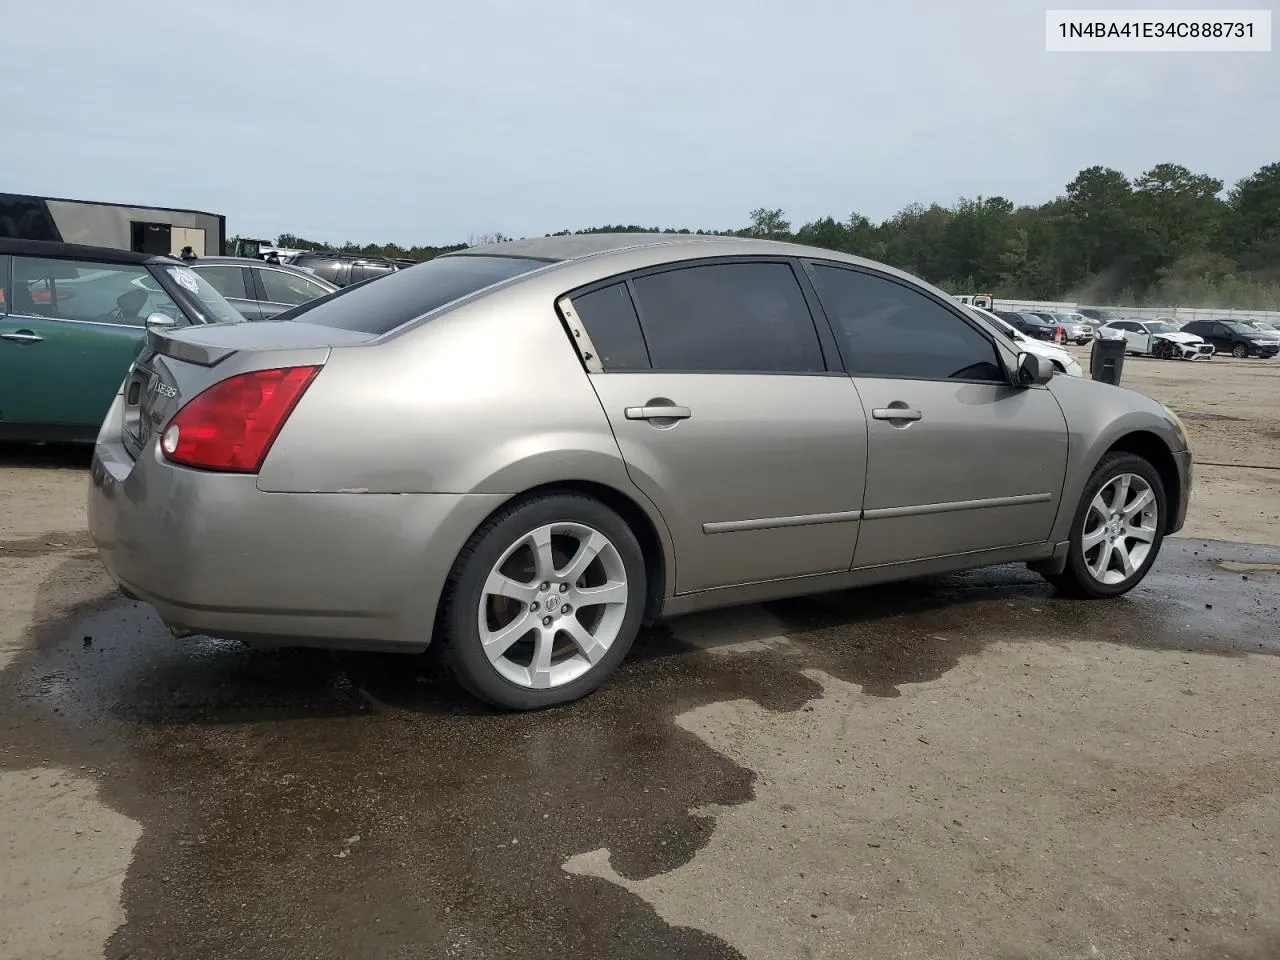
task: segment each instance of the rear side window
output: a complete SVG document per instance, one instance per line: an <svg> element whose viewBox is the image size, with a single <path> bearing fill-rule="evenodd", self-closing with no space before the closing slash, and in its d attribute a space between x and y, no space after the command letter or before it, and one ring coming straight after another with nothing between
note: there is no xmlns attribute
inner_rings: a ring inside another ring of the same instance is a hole
<svg viewBox="0 0 1280 960"><path fill-rule="evenodd" d="M635 278L633 282L644 337L654 371L713 372L816 373L826 369L813 320L793 269L786 263L745 262L686 267Z"/></svg>
<svg viewBox="0 0 1280 960"><path fill-rule="evenodd" d="M382 335L422 315L493 284L519 276L547 265L545 261L522 258L473 255L441 257L406 270L396 271L376 281L348 289L345 295L321 299L281 315L277 319L298 319L312 324Z"/></svg>
<svg viewBox="0 0 1280 960"><path fill-rule="evenodd" d="M941 380L1004 381L1003 369L993 344L969 323L923 293L890 279L847 269L814 264L819 296L839 336L849 372L855 376Z"/></svg>
<svg viewBox="0 0 1280 960"><path fill-rule="evenodd" d="M650 362L640 325L630 294L625 283L619 283L573 298L573 307L593 344L602 367L606 372L649 369Z"/></svg>

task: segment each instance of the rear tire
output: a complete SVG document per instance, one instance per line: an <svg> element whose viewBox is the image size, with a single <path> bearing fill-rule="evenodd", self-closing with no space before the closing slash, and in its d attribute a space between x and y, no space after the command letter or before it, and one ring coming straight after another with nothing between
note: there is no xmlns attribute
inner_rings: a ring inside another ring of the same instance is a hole
<svg viewBox="0 0 1280 960"><path fill-rule="evenodd" d="M640 628L647 594L646 569L640 544L627 523L601 502L578 494L552 494L520 500L504 508L483 524L462 549L446 584L438 624L443 661L466 690L492 705L507 710L532 710L565 704L584 697L603 684L626 656Z"/></svg>
<svg viewBox="0 0 1280 960"><path fill-rule="evenodd" d="M1085 486L1071 527L1067 563L1062 573L1042 575L1059 590L1068 595L1094 599L1120 596L1138 585L1154 563L1163 540L1167 505L1165 489L1158 472L1147 460L1133 454L1117 452L1106 455L1095 469Z"/></svg>
<svg viewBox="0 0 1280 960"><path fill-rule="evenodd" d="M1243 344L1236 344L1231 351L1232 356L1238 359L1244 359L1248 357L1248 348Z"/></svg>

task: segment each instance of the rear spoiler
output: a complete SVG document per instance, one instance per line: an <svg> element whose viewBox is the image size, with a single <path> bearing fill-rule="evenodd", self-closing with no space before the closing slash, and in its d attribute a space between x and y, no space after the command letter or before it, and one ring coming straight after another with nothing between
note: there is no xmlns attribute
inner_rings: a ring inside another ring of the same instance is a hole
<svg viewBox="0 0 1280 960"><path fill-rule="evenodd" d="M175 339L167 330L148 328L145 351L152 354L163 356L205 367L212 367L238 351L233 347L207 344L185 339Z"/></svg>

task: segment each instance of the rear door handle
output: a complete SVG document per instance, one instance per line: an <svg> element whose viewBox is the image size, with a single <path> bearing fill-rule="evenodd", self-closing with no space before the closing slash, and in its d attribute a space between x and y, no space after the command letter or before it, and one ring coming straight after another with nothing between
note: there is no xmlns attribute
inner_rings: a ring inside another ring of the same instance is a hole
<svg viewBox="0 0 1280 960"><path fill-rule="evenodd" d="M633 420L682 419L687 419L691 417L691 411L688 407L673 405L644 405L646 406L626 407L624 413L626 419Z"/></svg>
<svg viewBox="0 0 1280 960"><path fill-rule="evenodd" d="M0 333L0 338L22 343L34 343L43 341L44 338L30 330L19 330L10 332Z"/></svg>
<svg viewBox="0 0 1280 960"><path fill-rule="evenodd" d="M880 420L888 420L917 421L922 419L921 411L903 406L896 407L876 408L872 411L873 418Z"/></svg>

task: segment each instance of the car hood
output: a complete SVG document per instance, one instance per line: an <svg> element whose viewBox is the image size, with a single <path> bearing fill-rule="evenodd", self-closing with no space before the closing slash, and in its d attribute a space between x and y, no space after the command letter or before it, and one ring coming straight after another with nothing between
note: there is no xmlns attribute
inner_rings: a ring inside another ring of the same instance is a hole
<svg viewBox="0 0 1280 960"><path fill-rule="evenodd" d="M1201 337L1185 332L1176 332L1172 333L1158 333L1152 334L1153 337L1167 340L1178 343L1187 344L1203 342Z"/></svg>
<svg viewBox="0 0 1280 960"><path fill-rule="evenodd" d="M1032 353L1050 359L1054 359L1063 362L1073 359L1067 351L1044 341L1039 341L1028 337L1017 341L1020 348L1026 352Z"/></svg>

